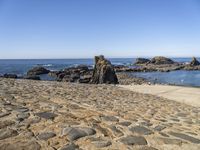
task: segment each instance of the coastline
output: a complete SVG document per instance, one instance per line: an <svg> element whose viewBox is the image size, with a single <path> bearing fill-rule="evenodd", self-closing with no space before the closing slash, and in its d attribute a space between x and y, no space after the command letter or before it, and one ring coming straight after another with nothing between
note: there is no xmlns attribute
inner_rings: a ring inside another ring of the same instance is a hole
<svg viewBox="0 0 200 150"><path fill-rule="evenodd" d="M103 85L70 83L62 82L25 80L21 80L0 78L0 118L1 116L0 125L0 146L2 150L13 149L17 150L21 148L38 150L43 149L56 149L60 150L67 147L75 147L78 149L131 149L141 150L146 149L159 149L168 150L176 148L177 150L200 149L200 133L199 128L200 122L198 113L200 109L195 107L149 94L144 94L132 91L113 85L101 84Z"/></svg>
<svg viewBox="0 0 200 150"><path fill-rule="evenodd" d="M118 59L112 60L113 66L116 73L118 74L121 81L120 84L161 84L176 85L195 86L199 86L199 75L200 65L199 61L195 58L191 59L176 59L174 60L166 57L162 57L158 57L148 58L149 59L141 58L133 59L131 63L131 58L123 59ZM66 62L62 60L49 61L43 60L33 61L27 62L27 65L20 61L15 65L13 63L5 62L2 64L9 64L7 65L2 65L3 70L0 77L9 78L25 79L40 80L52 80L64 82L71 82L88 83L91 81L92 73L94 69L94 65L92 59L83 61L78 59L76 61L66 60ZM23 67L18 68L20 63L24 65L24 69ZM10 68L16 68L15 72ZM131 75L120 75L123 74L133 74ZM134 77L134 73L139 74ZM147 76L141 75L147 73ZM192 79L196 80L194 83ZM183 72L178 73L182 70ZM162 77L162 73L164 74Z"/></svg>

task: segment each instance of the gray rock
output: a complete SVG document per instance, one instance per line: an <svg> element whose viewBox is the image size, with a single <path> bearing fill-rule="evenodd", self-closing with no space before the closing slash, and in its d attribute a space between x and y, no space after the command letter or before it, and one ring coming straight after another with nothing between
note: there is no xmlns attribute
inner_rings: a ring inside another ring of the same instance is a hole
<svg viewBox="0 0 200 150"><path fill-rule="evenodd" d="M181 139L183 139L192 143L200 144L200 140L191 136L181 133L173 132L169 132L169 134L175 137L177 137Z"/></svg>
<svg viewBox="0 0 200 150"><path fill-rule="evenodd" d="M128 137L121 138L120 141L121 142L126 145L147 145L147 142L145 138L141 136L126 136Z"/></svg>
<svg viewBox="0 0 200 150"><path fill-rule="evenodd" d="M168 58L160 56L155 56L157 57L152 58L150 62L150 63L158 65L167 64L174 64L174 61Z"/></svg>
<svg viewBox="0 0 200 150"><path fill-rule="evenodd" d="M193 57L191 62L190 63L191 66L196 66L200 65L200 62L194 57Z"/></svg>
<svg viewBox="0 0 200 150"><path fill-rule="evenodd" d="M120 130L115 127L117 126L112 125L110 126L109 127L111 131L112 131L113 135L119 137L124 135Z"/></svg>
<svg viewBox="0 0 200 150"><path fill-rule="evenodd" d="M148 135L153 134L153 131L152 131L145 127L141 126L136 126L129 129L129 130L133 132L133 133L137 133L143 135Z"/></svg>
<svg viewBox="0 0 200 150"><path fill-rule="evenodd" d="M27 73L28 76L40 75L43 74L48 74L50 71L43 67L38 66L36 67L35 67L29 70Z"/></svg>
<svg viewBox="0 0 200 150"><path fill-rule="evenodd" d="M20 112L25 112L29 111L29 109L24 107L19 108L15 109L15 111Z"/></svg>
<svg viewBox="0 0 200 150"><path fill-rule="evenodd" d="M41 121L41 118L37 116L35 116L35 117L30 119L30 118L27 120L25 121L29 124L33 124L38 123Z"/></svg>
<svg viewBox="0 0 200 150"><path fill-rule="evenodd" d="M66 135L69 140L72 141L76 140L83 137L96 134L96 131L94 129L90 128L85 128L87 127L81 128L82 127L77 128L67 127L68 128L64 128L62 131L61 135L64 136Z"/></svg>
<svg viewBox="0 0 200 150"><path fill-rule="evenodd" d="M16 79L17 77L17 75L15 74L4 74L3 77L6 78L11 78Z"/></svg>
<svg viewBox="0 0 200 150"><path fill-rule="evenodd" d="M126 121L122 122L119 122L119 125L125 126L129 126L133 123Z"/></svg>
<svg viewBox="0 0 200 150"><path fill-rule="evenodd" d="M23 120L28 118L30 115L29 113L19 113L21 114L17 114L17 119L23 119Z"/></svg>
<svg viewBox="0 0 200 150"><path fill-rule="evenodd" d="M178 139L165 138L161 138L161 137L155 140L163 141L161 142L164 144L169 144L176 145L180 145L184 142L182 140Z"/></svg>
<svg viewBox="0 0 200 150"><path fill-rule="evenodd" d="M149 127L147 126L152 126L153 124L147 121L142 121L144 122L140 122L141 125L145 126Z"/></svg>
<svg viewBox="0 0 200 150"><path fill-rule="evenodd" d="M159 150L155 148L150 146L141 146L136 149L138 150Z"/></svg>
<svg viewBox="0 0 200 150"><path fill-rule="evenodd" d="M8 126L12 126L11 125L15 124L15 122L10 120L3 120L5 121L0 121L0 129L4 128Z"/></svg>
<svg viewBox="0 0 200 150"><path fill-rule="evenodd" d="M168 137L170 136L162 132L159 132L160 135L164 137Z"/></svg>
<svg viewBox="0 0 200 150"><path fill-rule="evenodd" d="M52 132L44 132L40 134L36 137L40 140L45 140L45 141L56 136L56 134Z"/></svg>
<svg viewBox="0 0 200 150"><path fill-rule="evenodd" d="M10 142L12 143L4 143L0 144L0 149L3 150L41 150L41 146L35 141L26 141L22 142L24 141L20 141L16 143Z"/></svg>
<svg viewBox="0 0 200 150"><path fill-rule="evenodd" d="M14 130L10 129L1 129L0 132L0 140L7 139L5 138L13 137L18 135L18 132Z"/></svg>
<svg viewBox="0 0 200 150"><path fill-rule="evenodd" d="M59 150L79 150L79 146L74 144L75 143L70 143L72 144L68 144L60 148Z"/></svg>
<svg viewBox="0 0 200 150"><path fill-rule="evenodd" d="M176 115L179 117L187 117L189 115L185 113L177 113Z"/></svg>
<svg viewBox="0 0 200 150"><path fill-rule="evenodd" d="M154 130L159 131L161 131L165 129L166 127L162 125L159 125L155 127Z"/></svg>
<svg viewBox="0 0 200 150"><path fill-rule="evenodd" d="M109 137L110 133L108 129L106 128L101 127L99 124L93 124L93 127L96 128L99 132L103 134L103 136L107 137L108 135Z"/></svg>
<svg viewBox="0 0 200 150"><path fill-rule="evenodd" d="M3 112L1 113L0 114L0 118L10 115L10 112Z"/></svg>
<svg viewBox="0 0 200 150"><path fill-rule="evenodd" d="M150 62L150 60L145 58L137 58L135 64L145 64L149 62Z"/></svg>
<svg viewBox="0 0 200 150"><path fill-rule="evenodd" d="M109 146L113 144L109 141L105 140L101 140L99 141L95 141L91 143L93 144L98 148L108 147Z"/></svg>
<svg viewBox="0 0 200 150"><path fill-rule="evenodd" d="M86 76L81 76L79 80L78 79L79 83L89 83L91 79L91 75L84 75Z"/></svg>
<svg viewBox="0 0 200 150"><path fill-rule="evenodd" d="M102 119L104 121L117 122L120 120L114 116L103 116Z"/></svg>
<svg viewBox="0 0 200 150"><path fill-rule="evenodd" d="M179 122L180 120L176 118L171 118L172 121Z"/></svg>
<svg viewBox="0 0 200 150"><path fill-rule="evenodd" d="M50 112L42 112L34 114L40 117L40 118L49 119L53 120L54 118L58 116L58 115L55 114Z"/></svg>
<svg viewBox="0 0 200 150"><path fill-rule="evenodd" d="M118 79L115 73L114 67L112 66L111 62L105 59L104 56L96 56L95 59L95 66L93 71L92 80L91 78L91 83L97 84L101 84L105 83L110 84L118 84Z"/></svg>

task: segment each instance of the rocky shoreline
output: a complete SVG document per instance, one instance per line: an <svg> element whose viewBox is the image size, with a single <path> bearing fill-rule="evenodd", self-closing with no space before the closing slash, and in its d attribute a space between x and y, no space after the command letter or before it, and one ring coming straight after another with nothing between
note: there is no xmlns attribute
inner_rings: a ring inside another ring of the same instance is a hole
<svg viewBox="0 0 200 150"><path fill-rule="evenodd" d="M189 64L185 63L175 62L169 58L158 56L160 57L155 57L151 59L141 58L137 58L135 63L131 66L127 66L121 65L113 66L110 61L106 60L103 56L95 56L95 64L94 68L84 65L78 65L80 66L66 68L62 70L56 71L50 71L43 67L39 66L35 67L28 71L26 76L19 77L15 74L5 74L1 77L5 78L24 79L37 80L41 80L40 75L45 74L52 78L56 81L63 82L85 83L96 84L103 84L101 83L110 84L154 84L145 79L136 77L129 74L136 72L153 72L157 71L162 72L167 72L181 70L186 70L191 71L196 70L200 70L200 63L194 56Z"/></svg>
<svg viewBox="0 0 200 150"><path fill-rule="evenodd" d="M162 72L167 72L179 70L187 70L189 71L200 70L200 64L198 60L194 57L192 59L190 63L186 63L174 62L174 61L170 59L165 57L162 57L158 56L160 57L155 57L151 59L141 58L137 58L135 63L134 64L133 68L132 68L125 66L117 66L115 67L117 72L153 72L157 71Z"/></svg>

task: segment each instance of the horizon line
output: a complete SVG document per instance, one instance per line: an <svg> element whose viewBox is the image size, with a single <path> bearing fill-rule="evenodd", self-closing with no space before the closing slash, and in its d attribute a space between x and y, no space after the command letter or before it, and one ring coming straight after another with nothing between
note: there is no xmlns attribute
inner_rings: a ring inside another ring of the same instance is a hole
<svg viewBox="0 0 200 150"><path fill-rule="evenodd" d="M157 56L161 56L171 58L191 58L193 57L200 58L200 56L169 56L157 55L155 56L144 56L130 57L131 56L127 57L106 57L104 58L111 59L130 59L134 58L132 59L137 58L152 58ZM68 57L70 58L0 58L0 60L39 60L41 59L46 60L44 59L49 60L64 59L94 59L94 57L84 57L80 58L82 57L78 58L74 57L74 58L72 57ZM95 55L98 56L100 55Z"/></svg>

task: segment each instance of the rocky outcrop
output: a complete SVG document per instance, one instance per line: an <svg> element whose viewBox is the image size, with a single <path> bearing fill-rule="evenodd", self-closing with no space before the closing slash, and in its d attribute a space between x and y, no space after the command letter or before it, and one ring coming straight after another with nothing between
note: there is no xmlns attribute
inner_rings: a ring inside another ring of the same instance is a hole
<svg viewBox="0 0 200 150"><path fill-rule="evenodd" d="M104 56L100 55L102 56L95 56L95 66L93 72L91 83L97 84L101 84L105 83L110 84L118 84L118 79L115 73L114 67L112 66L111 62L105 59Z"/></svg>
<svg viewBox="0 0 200 150"><path fill-rule="evenodd" d="M16 79L17 77L17 75L15 74L4 74L3 77L6 78L11 78Z"/></svg>
<svg viewBox="0 0 200 150"><path fill-rule="evenodd" d="M135 63L136 65L139 64L145 64L150 62L150 60L145 58L137 58Z"/></svg>
<svg viewBox="0 0 200 150"><path fill-rule="evenodd" d="M190 66L196 66L200 65L200 62L194 57L193 56L191 63L190 61Z"/></svg>
<svg viewBox="0 0 200 150"><path fill-rule="evenodd" d="M79 66L67 68L62 71L53 71L48 74L51 76L56 77L57 81L70 82L87 83L89 83L91 79L92 73L90 69L89 70L88 66L84 65L79 65Z"/></svg>
<svg viewBox="0 0 200 150"><path fill-rule="evenodd" d="M157 56L153 58L150 60L151 65L152 64L159 65L168 64L172 64L176 63L172 60L168 58L160 56Z"/></svg>
<svg viewBox="0 0 200 150"><path fill-rule="evenodd" d="M44 74L48 74L50 71L43 67L37 66L39 67L35 67L29 70L27 73L28 76L31 76Z"/></svg>

